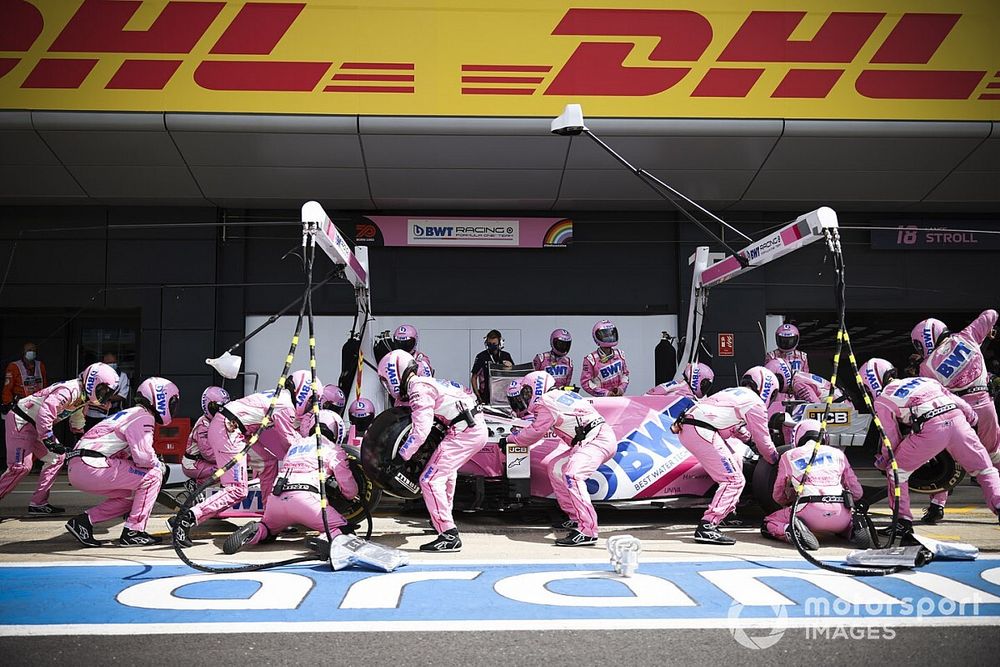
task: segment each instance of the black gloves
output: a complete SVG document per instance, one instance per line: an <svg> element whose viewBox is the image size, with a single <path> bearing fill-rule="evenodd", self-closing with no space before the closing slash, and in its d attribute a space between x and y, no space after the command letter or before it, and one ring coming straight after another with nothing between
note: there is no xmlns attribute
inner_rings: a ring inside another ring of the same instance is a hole
<svg viewBox="0 0 1000 667"><path fill-rule="evenodd" d="M63 455L68 451L67 447L63 446L55 436L49 436L42 440L43 445L51 452L57 455Z"/></svg>
<svg viewBox="0 0 1000 667"><path fill-rule="evenodd" d="M498 442L498 446L503 450L505 450L508 441L506 436L501 436Z"/></svg>

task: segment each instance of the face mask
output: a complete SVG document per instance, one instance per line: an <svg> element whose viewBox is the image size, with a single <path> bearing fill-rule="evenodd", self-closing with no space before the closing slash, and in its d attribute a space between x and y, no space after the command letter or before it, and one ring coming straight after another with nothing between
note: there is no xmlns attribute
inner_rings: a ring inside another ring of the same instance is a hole
<svg viewBox="0 0 1000 667"><path fill-rule="evenodd" d="M114 370L117 370L118 368L118 364L116 363L109 363L108 366Z"/></svg>
<svg viewBox="0 0 1000 667"><path fill-rule="evenodd" d="M497 343L487 343L487 347L489 351L494 352L498 350L499 348L499 344Z"/></svg>
<svg viewBox="0 0 1000 667"><path fill-rule="evenodd" d="M24 357L26 361L34 361L36 357L36 352L32 350L30 350L25 352Z"/></svg>

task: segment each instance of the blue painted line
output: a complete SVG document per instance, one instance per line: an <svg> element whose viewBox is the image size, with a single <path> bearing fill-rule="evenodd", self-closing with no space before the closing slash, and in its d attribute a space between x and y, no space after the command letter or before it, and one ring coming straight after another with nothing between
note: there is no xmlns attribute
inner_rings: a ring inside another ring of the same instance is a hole
<svg viewBox="0 0 1000 667"><path fill-rule="evenodd" d="M807 564L784 560L751 561L667 562L640 563L639 577L627 580L613 575L606 564L582 563L411 565L392 575L351 569L333 573L326 565L290 567L269 571L304 578L301 598L292 609L243 609L203 610L131 607L117 600L120 592L159 581L162 599L186 601L248 601L266 591L267 584L251 578L231 580L199 574L183 566L136 565L94 566L0 567L0 626L41 626L45 625L304 622L549 620L554 619L727 619L735 600L705 574L743 580L739 571L777 569L814 574L822 573ZM967 611L980 619L994 619L1000 625L1000 559L969 562L937 562L919 570L977 590L989 601ZM353 585L382 577L428 575L463 572L469 579L416 581L403 587L396 606L373 609L340 608ZM834 605L840 598L811 581L780 575L759 578L769 588L793 602L784 606L788 619L814 616L806 604L823 599ZM926 599L935 606L920 613L931 618L956 614L944 597L903 578L852 578L877 592L901 599ZM563 596L570 604L533 603L507 597L496 590L497 583L532 573L582 573L595 571L609 572L608 578L563 578L524 587L532 594ZM654 577L675 586L695 604L684 606L627 606L642 597L628 587L629 580L640 589L653 581L642 577ZM898 608L862 605L850 611L851 617L882 618L901 614ZM773 606L745 606L741 618L774 618ZM624 598L625 606L585 606L593 597ZM172 589L166 579L185 576L184 584Z"/></svg>

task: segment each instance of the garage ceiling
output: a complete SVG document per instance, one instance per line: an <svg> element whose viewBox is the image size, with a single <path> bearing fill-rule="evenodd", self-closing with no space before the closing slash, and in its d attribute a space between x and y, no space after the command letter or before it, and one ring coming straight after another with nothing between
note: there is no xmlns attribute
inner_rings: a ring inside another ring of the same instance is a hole
<svg viewBox="0 0 1000 667"><path fill-rule="evenodd" d="M305 199L317 199L329 208L370 210L661 210L657 196L586 137L551 136L548 118L431 118L344 116L295 116L0 111L0 204L209 205L244 208L295 208ZM1000 122L959 122L637 119L589 119L588 126L625 157L711 209L799 210L825 204L841 210L996 211L1000 204Z"/></svg>

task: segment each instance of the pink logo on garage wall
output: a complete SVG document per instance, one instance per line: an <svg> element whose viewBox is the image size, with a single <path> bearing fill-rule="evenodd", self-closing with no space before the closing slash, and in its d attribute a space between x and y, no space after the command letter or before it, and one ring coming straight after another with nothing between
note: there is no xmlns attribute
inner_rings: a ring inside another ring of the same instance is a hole
<svg viewBox="0 0 1000 667"><path fill-rule="evenodd" d="M380 238L384 246L486 247L516 247L521 248L564 247L573 240L573 221L565 218L522 218L452 217L368 216L365 223L356 224L356 243L376 245Z"/></svg>

